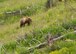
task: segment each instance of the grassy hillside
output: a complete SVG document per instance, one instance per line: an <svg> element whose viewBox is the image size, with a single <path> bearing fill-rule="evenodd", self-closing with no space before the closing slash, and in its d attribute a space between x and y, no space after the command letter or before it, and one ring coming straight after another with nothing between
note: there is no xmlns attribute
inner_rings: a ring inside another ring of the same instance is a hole
<svg viewBox="0 0 76 54"><path fill-rule="evenodd" d="M76 15L75 10L72 9L72 7L76 8L76 1L73 0L69 1L68 2L69 6L66 7L64 4L64 2L59 2L58 5L54 6L56 7L51 8L46 11L45 10L45 6L46 0L5 0L1 2L0 5L0 22L1 20L0 27L0 54L71 54L69 53L74 54L76 53L75 44L76 46L76 34L74 33L69 33L75 30L76 26ZM8 12L12 11L10 12L17 10L21 10L19 9L25 10L23 9L28 10L24 12L23 11L24 15L27 15L31 17L32 19L32 24L29 26L26 25L25 27L21 28L19 26L19 21L21 16L19 15L12 16L14 15L8 16L6 17L4 14L4 12ZM63 35L66 34L64 38L55 42L52 46L47 46L43 48L39 49L37 49L27 50L31 47L33 47L37 45L46 41L47 41L46 37L48 33L52 34L52 36L57 36L59 34ZM29 7L32 9L25 9L25 8ZM73 40L70 42L66 40L68 40Z"/></svg>

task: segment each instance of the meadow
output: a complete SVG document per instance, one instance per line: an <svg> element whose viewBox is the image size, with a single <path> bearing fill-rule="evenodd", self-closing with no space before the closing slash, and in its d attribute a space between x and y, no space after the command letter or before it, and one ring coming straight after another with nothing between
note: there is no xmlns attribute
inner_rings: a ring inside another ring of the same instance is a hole
<svg viewBox="0 0 76 54"><path fill-rule="evenodd" d="M76 9L76 1L74 0L68 0L68 2L66 3L68 3L67 7L65 6L64 1L62 2L58 2L58 4L54 7L51 8L47 10L46 9L45 5L47 0L4 0L0 1L0 54L75 54L76 52L76 35L75 33L71 33L69 32L75 31L76 27L76 13L74 9ZM28 49L37 45L46 41L47 41L46 37L49 32L52 36L57 36L58 34L62 35L66 34L64 38L59 40L55 42L54 43L52 46L48 46L48 45L45 47L40 49L36 49L28 50ZM21 15L6 15L3 13L8 12L16 11L19 10L26 10L21 13L26 16L30 16L32 19L32 24L29 26L26 25L26 26L22 28L18 27L20 26L20 21ZM73 40L71 41L66 41L68 40Z"/></svg>

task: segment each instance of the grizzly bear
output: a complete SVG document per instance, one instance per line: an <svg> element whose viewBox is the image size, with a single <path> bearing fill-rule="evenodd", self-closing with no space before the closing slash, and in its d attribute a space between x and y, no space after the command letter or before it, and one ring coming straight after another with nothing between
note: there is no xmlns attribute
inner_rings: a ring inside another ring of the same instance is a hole
<svg viewBox="0 0 76 54"><path fill-rule="evenodd" d="M32 21L33 20L29 17L23 17L22 19L21 17L20 23L20 27L24 27L26 23L28 26L29 26Z"/></svg>

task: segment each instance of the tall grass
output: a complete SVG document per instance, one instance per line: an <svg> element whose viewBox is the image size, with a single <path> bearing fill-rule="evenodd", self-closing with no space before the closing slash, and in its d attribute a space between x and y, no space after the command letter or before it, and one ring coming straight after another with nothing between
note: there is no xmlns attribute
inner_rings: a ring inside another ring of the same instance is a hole
<svg viewBox="0 0 76 54"><path fill-rule="evenodd" d="M7 14L7 15L3 13L6 13L6 12L18 11L18 10L22 10L22 15L28 16L27 15L29 16L38 13L44 10L43 9L45 9L45 3L46 3L46 0L39 0L37 1L37 0L31 0L31 1L30 0L19 0L18 2L17 0L7 0L8 1L2 2L0 3L0 21L2 21L2 22L0 22L1 23L3 22L3 23L7 23L7 20L8 22L11 23L12 21L15 22L15 20L18 20L20 18L21 15L13 15L13 14L11 15L11 14ZM13 16L15 16L14 18ZM10 22L9 21L10 20ZM18 17L19 16L19 17ZM17 17L17 18L16 17Z"/></svg>
<svg viewBox="0 0 76 54"><path fill-rule="evenodd" d="M6 0L8 1L1 2L1 6L0 7L2 6L2 9L1 7L0 12L11 11L21 9L27 8L25 7L30 6L31 8L32 9L27 9L27 12L24 12L24 14L31 15L30 17L32 18L32 24L29 26L26 25L25 27L21 28L19 28L19 22L20 16L15 16L13 17L11 16L6 19L4 18L2 18L6 24L0 27L0 38L1 42L5 43L1 46L1 54L31 54L29 53L34 54L49 54L47 53L52 52L52 54L58 53L62 53L62 52L67 54L67 52L69 50L69 52L71 51L70 49L72 49L72 52L73 53L76 51L73 51L75 46L76 45L76 41L74 42L67 42L64 40L69 39L74 39L75 41L76 36L75 38L76 34L70 34L66 35L64 39L60 41L60 40L55 42L53 47L46 46L45 48L39 49L34 49L36 50L32 49L31 51L28 51L28 48L35 46L41 43L46 41L47 40L46 37L48 33L52 34L53 36L57 36L59 34L64 35L62 34L66 34L68 31L72 31L75 29L71 28L76 26L76 19L75 20L74 18L76 18L75 15L74 17L73 20L70 16L71 12L71 11L69 12L68 10L67 12L63 3L59 3L61 4L57 6L52 8L45 12L41 11L45 8L44 7L46 0L22 0L24 1L20 0ZM4 14L0 14L0 17L4 16L2 15ZM64 15L65 17L67 13L67 17L65 19ZM51 51L53 50L60 50L58 51ZM70 29L68 28L71 27ZM74 47L72 47L73 45ZM26 2L28 3L25 3ZM66 29L67 28L69 29Z"/></svg>

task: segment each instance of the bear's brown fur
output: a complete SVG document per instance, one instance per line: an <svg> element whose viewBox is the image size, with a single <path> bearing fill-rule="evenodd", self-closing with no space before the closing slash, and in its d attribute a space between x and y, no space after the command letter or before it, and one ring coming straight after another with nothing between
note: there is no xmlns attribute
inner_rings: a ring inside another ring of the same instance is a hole
<svg viewBox="0 0 76 54"><path fill-rule="evenodd" d="M20 27L24 27L26 25L24 24L30 25L30 24L32 21L33 20L29 17L23 17L22 19L21 17L20 23Z"/></svg>

